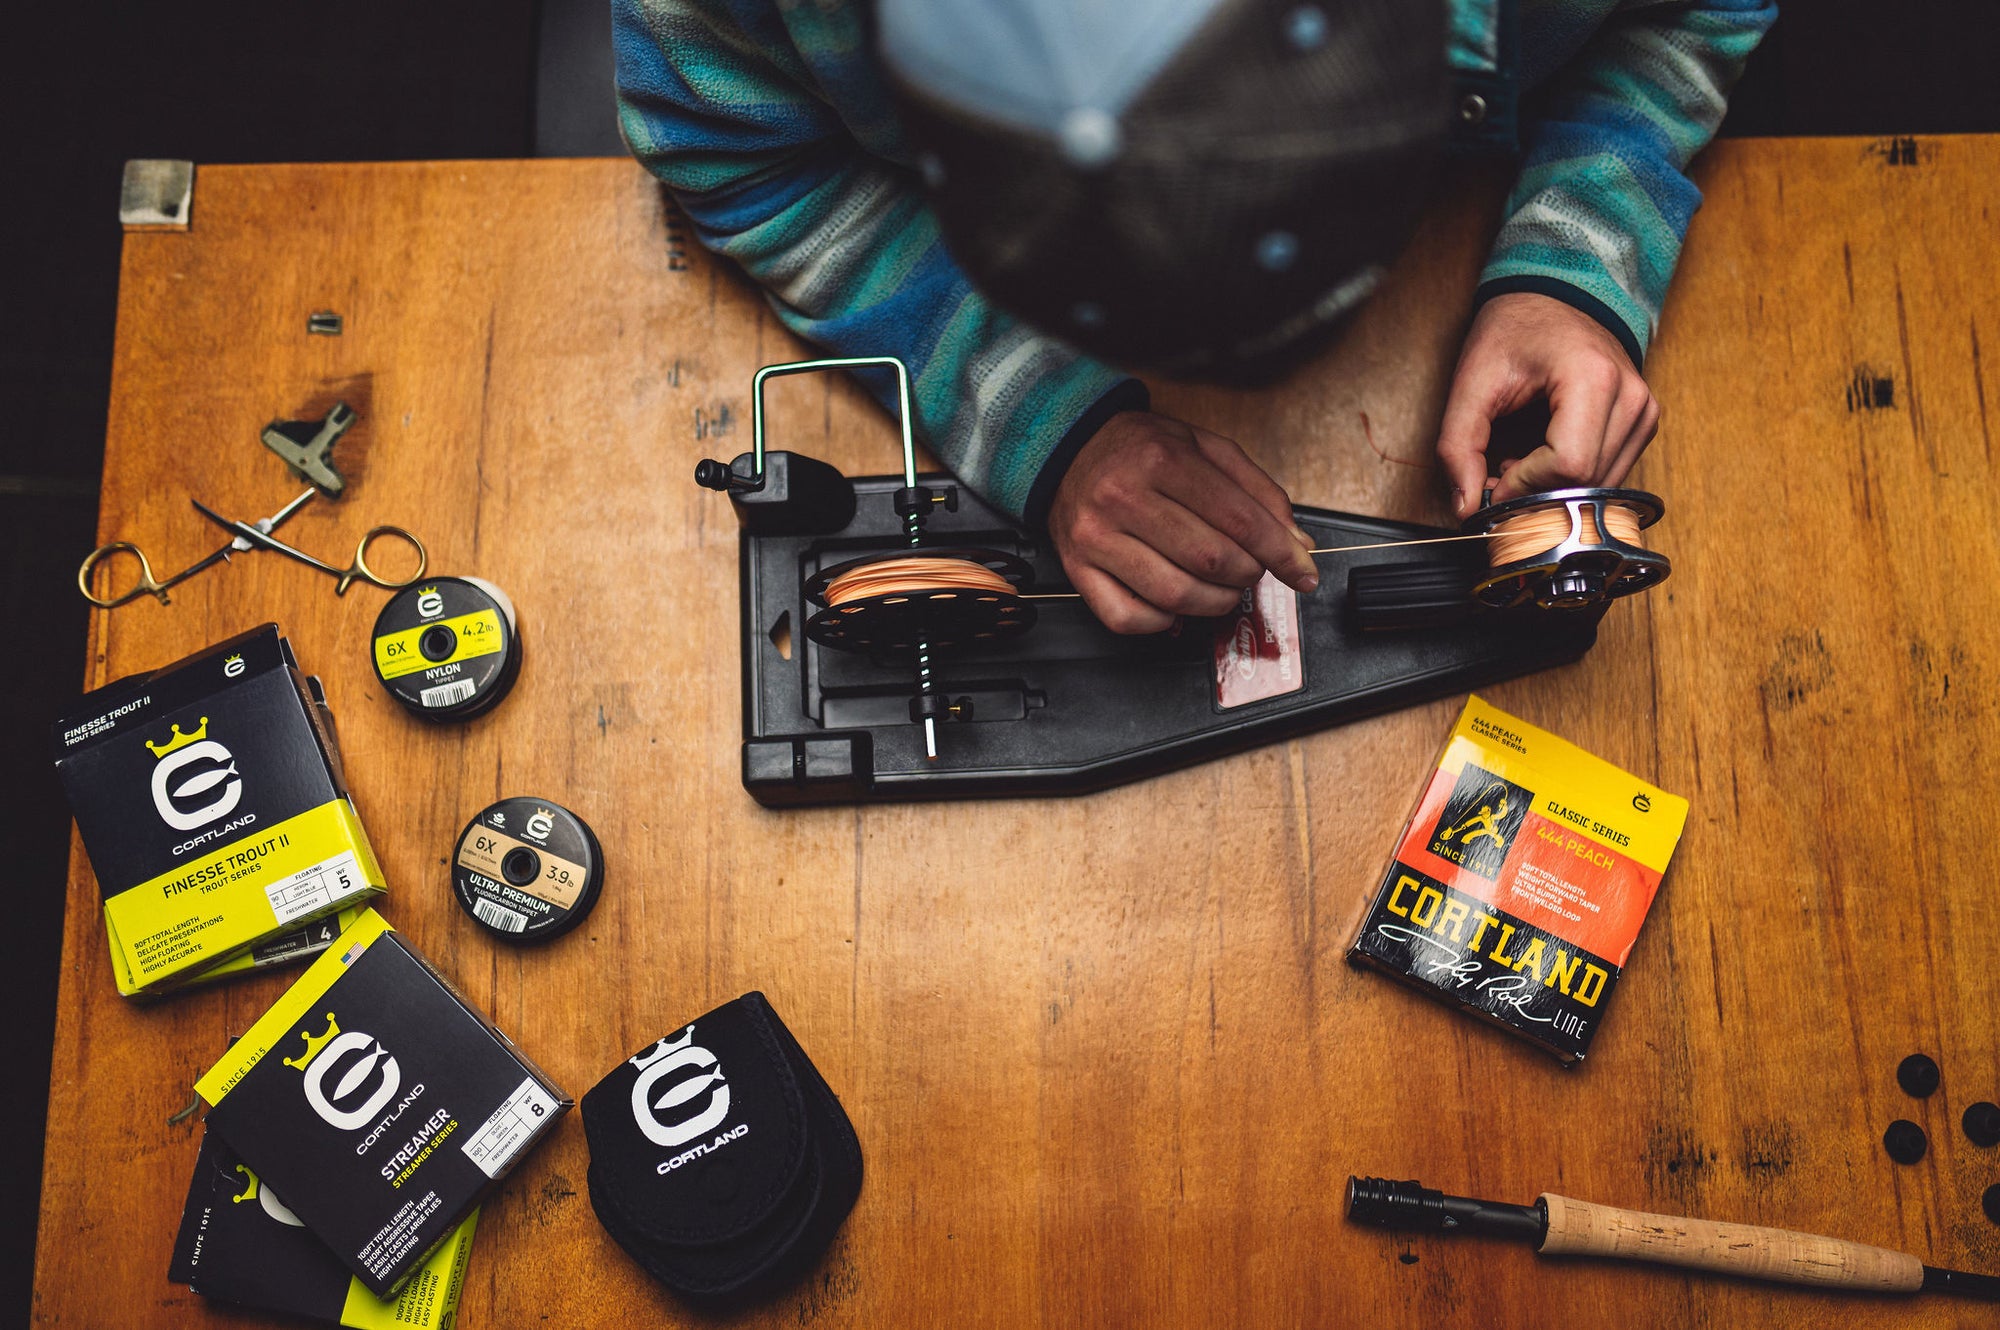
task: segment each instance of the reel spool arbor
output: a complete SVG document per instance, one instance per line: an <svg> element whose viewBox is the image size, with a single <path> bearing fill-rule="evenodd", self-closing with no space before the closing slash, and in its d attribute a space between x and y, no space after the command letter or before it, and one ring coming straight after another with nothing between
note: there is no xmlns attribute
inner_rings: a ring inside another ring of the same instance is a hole
<svg viewBox="0 0 2000 1330"><path fill-rule="evenodd" d="M1430 562L1365 565L1351 569L1348 581L1349 611L1358 627L1371 632L1411 631L1457 625L1484 611L1584 612L1657 584L1672 571L1668 557L1638 545L1641 532L1661 518L1665 506L1657 496L1636 489L1572 488L1524 496L1479 510L1461 526L1463 536L1487 538L1480 566Z"/></svg>
<svg viewBox="0 0 2000 1330"><path fill-rule="evenodd" d="M1498 610L1531 604L1544 609L1575 609L1642 591L1664 579L1672 569L1667 557L1636 545L1639 532L1660 520L1665 506L1657 496L1633 489L1573 488L1524 496L1482 509L1464 523L1466 534L1490 534L1489 568L1472 587L1472 600Z"/></svg>

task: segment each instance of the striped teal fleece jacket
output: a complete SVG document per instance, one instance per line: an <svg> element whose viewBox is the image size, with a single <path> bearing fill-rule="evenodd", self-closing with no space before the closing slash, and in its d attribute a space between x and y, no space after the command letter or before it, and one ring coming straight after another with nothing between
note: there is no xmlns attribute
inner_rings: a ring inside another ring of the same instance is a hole
<svg viewBox="0 0 2000 1330"><path fill-rule="evenodd" d="M1146 404L1138 381L1010 318L979 296L948 254L921 192L863 0L613 0L620 125L631 151L670 188L706 246L735 260L767 293L782 320L806 340L839 355L895 354L912 369L917 432L959 478L999 507L1039 525L1073 453L1116 411ZM1771 0L1452 0L1448 59L1460 98L1456 138L1470 150L1519 153L1520 173L1478 293L1480 299L1515 290L1544 293L1583 309L1617 335L1637 364L1643 360L1699 192L1684 172L1721 121L1728 90L1776 13Z"/></svg>

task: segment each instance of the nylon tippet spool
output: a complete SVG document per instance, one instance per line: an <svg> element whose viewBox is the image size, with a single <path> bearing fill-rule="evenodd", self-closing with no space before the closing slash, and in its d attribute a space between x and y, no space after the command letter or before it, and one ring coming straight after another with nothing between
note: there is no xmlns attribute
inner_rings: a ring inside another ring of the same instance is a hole
<svg viewBox="0 0 2000 1330"><path fill-rule="evenodd" d="M603 850L591 829L580 817L553 801L520 797L502 800L484 810L465 826L453 851L452 876L454 895L461 908L488 932L512 943L532 943L550 940L577 926L596 904L604 878Z"/></svg>
<svg viewBox="0 0 2000 1330"><path fill-rule="evenodd" d="M517 615L509 597L496 586L476 577L428 578L398 593L383 608L373 629L372 654L377 677L400 706L429 721L457 721L483 714L502 701L518 678L522 657Z"/></svg>

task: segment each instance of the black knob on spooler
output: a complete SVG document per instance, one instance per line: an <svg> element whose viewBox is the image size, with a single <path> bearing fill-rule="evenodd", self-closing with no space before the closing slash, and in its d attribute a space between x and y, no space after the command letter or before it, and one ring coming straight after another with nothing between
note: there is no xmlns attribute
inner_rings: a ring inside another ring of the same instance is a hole
<svg viewBox="0 0 2000 1330"><path fill-rule="evenodd" d="M725 491L731 488L731 470L728 464L712 459L704 459L697 462L695 469L695 481L699 486L718 491Z"/></svg>

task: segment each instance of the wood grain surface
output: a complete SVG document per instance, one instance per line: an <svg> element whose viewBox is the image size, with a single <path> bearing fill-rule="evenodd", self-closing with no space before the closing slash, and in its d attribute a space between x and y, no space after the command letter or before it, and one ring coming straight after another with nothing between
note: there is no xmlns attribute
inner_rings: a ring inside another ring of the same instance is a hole
<svg viewBox="0 0 2000 1330"><path fill-rule="evenodd" d="M96 685L276 618L332 698L356 801L393 888L383 910L573 1094L677 1024L752 987L765 991L848 1106L868 1161L861 1203L809 1281L740 1321L766 1326L1792 1325L1836 1315L1846 1327L1990 1325L1992 1309L1938 1299L1832 1294L1350 1227L1340 1205L1350 1171L1518 1202L1550 1189L1612 1205L1822 1232L1973 1270L2000 1271L2000 1232L1978 1209L2000 1161L1957 1129L1966 1103L2000 1096L2000 860L1995 419L2000 407L2000 229L1993 214L2000 140L1937 138L1894 152L1864 140L1729 142L1697 172L1706 193L1649 369L1666 421L1635 480L1666 497L1670 582L1614 609L1585 661L1490 690L1493 701L1693 800L1687 834L1588 1064L1574 1071L1341 959L1458 698L1074 801L763 812L740 790L735 525L725 500L690 483L693 461L746 449L752 370L803 353L753 294L695 247L637 166L621 161L202 168L188 234L126 236L101 529L176 569L216 543L190 496L247 519L273 511L299 488L256 438L265 422L349 401L363 418L338 449L348 495L308 505L286 536L343 561L363 528L393 521L425 538L435 571L488 577L520 606L527 662L513 696L472 724L430 729L395 708L371 676L367 638L383 595L260 553L93 620L87 682ZM164 1280L200 1126L174 1117L195 1078L289 981L273 974L139 1009L113 993L95 884L80 849L72 858L37 1273L38 1325L244 1324ZM1430 446L1494 205L1490 180L1442 205L1347 343L1279 386L1254 393L1172 387L1160 404L1240 438L1304 502L1418 520L1444 517ZM506 1181L484 1211L461 1319L468 1328L700 1323L615 1248L588 1209L583 1130L573 1118ZM587 926L539 951L494 943L451 903L444 860L461 825L497 796L554 797L593 823L610 872ZM863 474L894 470L894 430L850 385L822 376L774 384L773 440ZM1902 1095L1893 1069L1917 1049L1938 1058L1944 1087L1926 1102ZM1931 1133L1921 1165L1892 1165L1878 1138L1900 1116ZM340 338L305 334L314 309L345 316Z"/></svg>

